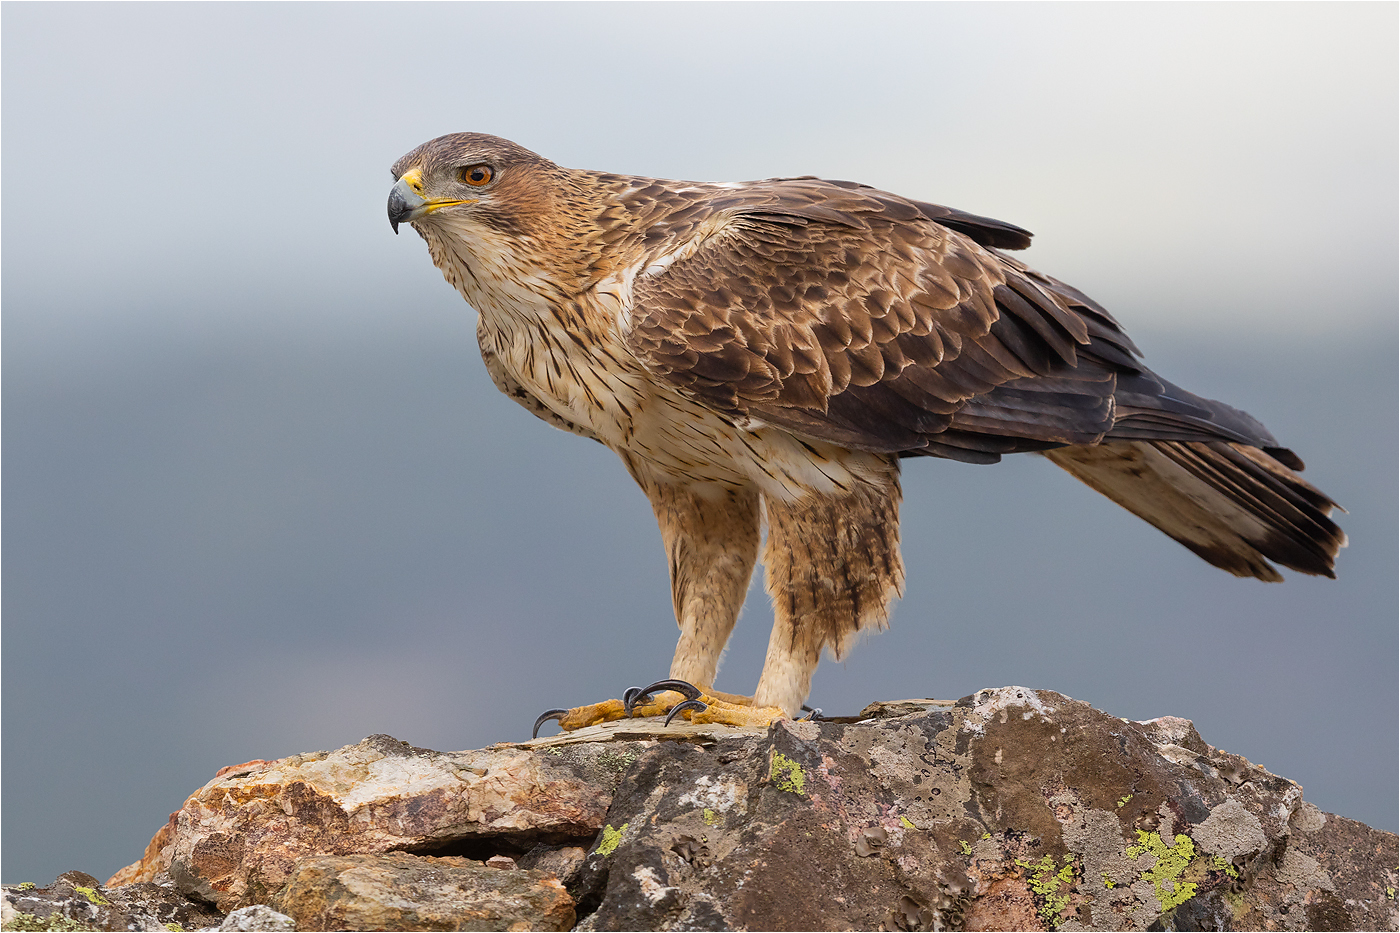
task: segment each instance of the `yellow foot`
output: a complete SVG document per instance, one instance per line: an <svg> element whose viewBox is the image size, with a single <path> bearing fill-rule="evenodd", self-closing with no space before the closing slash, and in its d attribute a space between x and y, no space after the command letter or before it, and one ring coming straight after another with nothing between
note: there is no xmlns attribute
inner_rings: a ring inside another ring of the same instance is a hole
<svg viewBox="0 0 1400 933"><path fill-rule="evenodd" d="M775 707L755 707L751 703L740 704L732 703L709 696L703 695L694 701L688 700L677 707L681 715L696 724L714 723L745 727L765 727L776 720L788 718L783 710ZM705 703L702 708L694 708L691 703Z"/></svg>
<svg viewBox="0 0 1400 933"><path fill-rule="evenodd" d="M635 693L629 690L626 696L631 701L647 698L652 691L660 689L677 691L684 694L685 699L671 707L666 720L667 724L680 715L696 724L713 723L749 727L765 727L774 720L787 717L781 709L754 707L751 698L704 690L685 681L672 679L658 682Z"/></svg>
<svg viewBox="0 0 1400 933"><path fill-rule="evenodd" d="M565 731L625 718L667 715L666 724L679 715L697 724L714 723L750 727L763 727L775 720L786 717L780 708L753 708L751 698L716 692L706 692L688 682L667 679L643 688L629 688L622 700L614 699L571 709L551 709L542 714L535 723L531 737L537 737L540 727L549 720L557 720Z"/></svg>
<svg viewBox="0 0 1400 933"><path fill-rule="evenodd" d="M686 689L684 693L662 688L671 686L672 681L664 681L647 688L645 694L640 688L629 688L622 700L614 699L570 709L553 709L541 714L534 725L532 738L538 737L539 728L548 720L557 720L566 732L584 727L631 717L663 716L691 696L701 696L700 691L687 683L678 681L673 683Z"/></svg>

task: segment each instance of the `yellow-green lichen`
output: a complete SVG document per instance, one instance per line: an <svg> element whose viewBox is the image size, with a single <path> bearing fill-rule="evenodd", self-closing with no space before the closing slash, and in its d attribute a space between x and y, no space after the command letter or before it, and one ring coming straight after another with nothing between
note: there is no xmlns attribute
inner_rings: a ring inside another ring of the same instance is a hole
<svg viewBox="0 0 1400 933"><path fill-rule="evenodd" d="M1220 856L1213 856L1210 863L1213 869L1225 872L1230 878L1239 879L1239 872L1230 861Z"/></svg>
<svg viewBox="0 0 1400 933"><path fill-rule="evenodd" d="M17 885L17 889L23 891L33 890L37 887L34 882L23 882Z"/></svg>
<svg viewBox="0 0 1400 933"><path fill-rule="evenodd" d="M804 795L805 789L805 772L798 762L780 753L775 751L771 762L769 778L779 789L800 795Z"/></svg>
<svg viewBox="0 0 1400 933"><path fill-rule="evenodd" d="M1058 867L1053 857L1047 854L1034 863L1019 858L1015 863L1031 872L1030 885L1033 892L1044 900L1038 912L1041 918L1054 929L1062 919L1062 913L1068 907L1070 894L1073 888L1075 871L1074 856L1068 853L1064 856L1064 865Z"/></svg>
<svg viewBox="0 0 1400 933"><path fill-rule="evenodd" d="M619 775L627 770L637 758L637 754L629 752L619 753L606 752L599 755L596 761L597 766L602 769Z"/></svg>
<svg viewBox="0 0 1400 933"><path fill-rule="evenodd" d="M702 819L705 824L709 826L715 826L721 824L721 819L711 808L705 808L702 812Z"/></svg>
<svg viewBox="0 0 1400 933"><path fill-rule="evenodd" d="M1102 872L1102 880L1106 889L1113 890L1116 886L1115 882L1111 879L1107 872Z"/></svg>
<svg viewBox="0 0 1400 933"><path fill-rule="evenodd" d="M76 933L76 931L91 931L96 929L58 913L53 914L46 918L41 918L33 914L19 912L1 928L5 931L56 931L56 933Z"/></svg>
<svg viewBox="0 0 1400 933"><path fill-rule="evenodd" d="M973 852L967 841L963 840L959 840L959 847L964 855L969 855Z"/></svg>
<svg viewBox="0 0 1400 933"><path fill-rule="evenodd" d="M1141 879L1152 883L1163 912L1171 910L1183 903L1196 893L1196 883L1180 880L1195 855L1193 840L1183 834L1178 834L1172 847L1167 847L1158 833L1137 830L1139 844L1127 847L1125 854L1130 859L1135 859L1144 854L1151 854L1155 860L1154 866L1140 874Z"/></svg>
<svg viewBox="0 0 1400 933"><path fill-rule="evenodd" d="M1130 793L1124 796L1117 801L1116 808L1120 809L1128 803L1132 799L1134 795Z"/></svg>
<svg viewBox="0 0 1400 933"><path fill-rule="evenodd" d="M94 905L107 905L111 903L93 888L74 885L74 891Z"/></svg>
<svg viewBox="0 0 1400 933"><path fill-rule="evenodd" d="M990 832L986 832L979 838L984 840L993 838L992 837Z"/></svg>
<svg viewBox="0 0 1400 933"><path fill-rule="evenodd" d="M610 824L605 826L601 833L601 837L595 852L605 857L610 855L619 845L623 835L630 824L624 822L620 828L614 829Z"/></svg>
<svg viewBox="0 0 1400 933"><path fill-rule="evenodd" d="M900 815L900 824L907 829L914 830L918 828L907 817Z"/></svg>
<svg viewBox="0 0 1400 933"><path fill-rule="evenodd" d="M169 933L184 933L184 928L179 924L171 922L165 925L165 930Z"/></svg>
<svg viewBox="0 0 1400 933"><path fill-rule="evenodd" d="M1386 890L1386 895L1391 899L1395 899L1397 895L1397 889L1388 885L1385 890Z"/></svg>

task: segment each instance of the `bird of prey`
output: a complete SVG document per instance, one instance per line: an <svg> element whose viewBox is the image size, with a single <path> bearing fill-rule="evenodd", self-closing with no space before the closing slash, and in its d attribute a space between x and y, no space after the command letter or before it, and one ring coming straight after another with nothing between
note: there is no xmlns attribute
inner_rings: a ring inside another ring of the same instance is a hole
<svg viewBox="0 0 1400 933"><path fill-rule="evenodd" d="M683 182L564 168L508 140L460 132L428 141L395 162L388 211L393 227L410 222L448 282L477 310L480 351L496 387L538 417L614 450L653 506L667 554L679 640L668 679L602 703L545 713L567 729L630 715L680 714L694 721L760 724L800 713L823 649L841 659L861 631L882 629L905 583L899 543L900 460L925 455L982 464L1016 452L1036 452L1217 566L1238 576L1281 581L1276 565L1329 578L1345 536L1329 517L1336 503L1296 474L1304 464L1251 415L1181 389L1150 371L1110 313L1083 293L1007 255L1030 244L1031 233L1015 225L848 182L805 176L736 183ZM760 548L775 619L762 673L752 698L712 690L717 665L740 610Z"/></svg>

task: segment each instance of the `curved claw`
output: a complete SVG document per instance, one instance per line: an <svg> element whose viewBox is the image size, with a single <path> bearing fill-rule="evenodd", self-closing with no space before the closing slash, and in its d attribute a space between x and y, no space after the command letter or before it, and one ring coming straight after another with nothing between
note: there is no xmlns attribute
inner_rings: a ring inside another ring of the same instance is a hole
<svg viewBox="0 0 1400 933"><path fill-rule="evenodd" d="M671 679L665 679L654 683L644 688L629 688L624 694L623 703L627 715L632 715L632 708L638 701L650 698L656 691L665 690L679 692L689 700L693 700L701 696L702 692L692 684L683 680Z"/></svg>
<svg viewBox="0 0 1400 933"><path fill-rule="evenodd" d="M539 716L535 722L532 732L532 739L537 738L540 727L548 720L562 721L563 716L570 710L562 709L551 709L546 711Z"/></svg>
<svg viewBox="0 0 1400 933"><path fill-rule="evenodd" d="M686 710L692 710L698 712L708 709L708 704L702 702L697 699L689 698L678 704L671 709L665 721L665 725L669 726L672 720L680 713Z"/></svg>
<svg viewBox="0 0 1400 933"><path fill-rule="evenodd" d="M649 696L658 691L674 691L682 694L687 699L695 699L701 695L700 688L689 681L675 681L675 679L665 679L665 681L658 681L650 686L643 686L637 696Z"/></svg>
<svg viewBox="0 0 1400 933"><path fill-rule="evenodd" d="M822 714L822 709L804 705L800 708L809 714L803 719L806 721L820 721Z"/></svg>
<svg viewBox="0 0 1400 933"><path fill-rule="evenodd" d="M694 685L686 681L675 679L664 679L641 689L639 697L651 695L660 690L669 690L681 693L689 700L694 700L702 695L702 691Z"/></svg>

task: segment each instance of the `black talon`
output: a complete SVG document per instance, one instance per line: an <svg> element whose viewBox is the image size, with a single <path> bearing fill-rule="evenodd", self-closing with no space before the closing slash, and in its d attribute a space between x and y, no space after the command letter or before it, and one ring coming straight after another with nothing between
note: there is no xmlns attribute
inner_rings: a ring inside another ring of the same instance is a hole
<svg viewBox="0 0 1400 933"><path fill-rule="evenodd" d="M654 683L644 688L630 688L624 694L624 708L628 716L632 715L632 708L639 701L650 697L659 690L668 690L681 693L689 700L695 700L703 694L698 688L686 681L673 679L666 679Z"/></svg>
<svg viewBox="0 0 1400 933"><path fill-rule="evenodd" d="M808 716L804 717L804 721L820 721L822 714L822 709L804 705L800 708L807 712Z"/></svg>
<svg viewBox="0 0 1400 933"><path fill-rule="evenodd" d="M550 709L541 714L535 722L532 732L532 740L538 737L538 733L541 725L550 720L562 721L562 717L570 711L566 709Z"/></svg>
<svg viewBox="0 0 1400 933"><path fill-rule="evenodd" d="M703 703L697 699L690 698L683 701L672 708L667 716L664 725L669 726L673 718L683 711L687 710L702 711L708 708L708 704Z"/></svg>
<svg viewBox="0 0 1400 933"><path fill-rule="evenodd" d="M652 684L641 690L641 696L649 696L660 690L669 690L681 693L689 700L694 700L702 695L702 691L691 683L676 679L665 679Z"/></svg>

